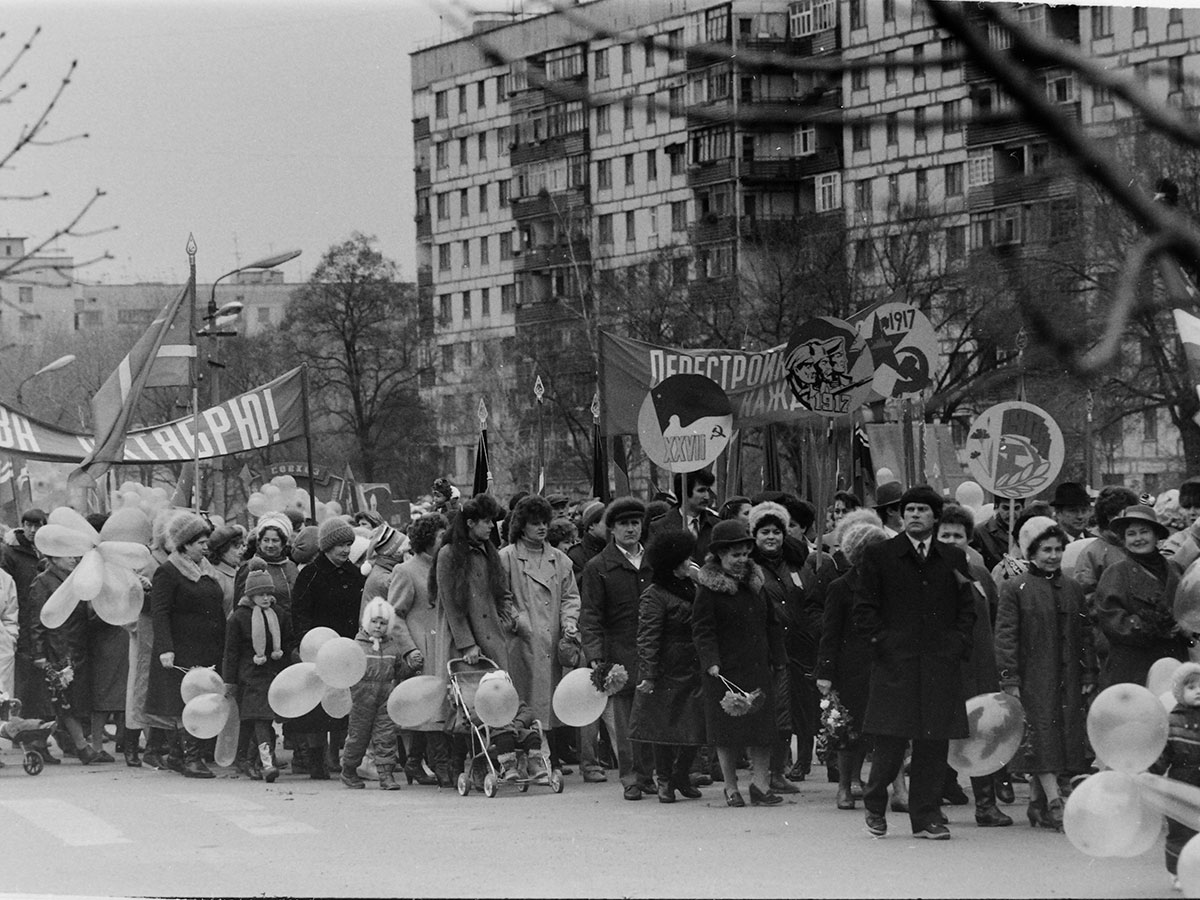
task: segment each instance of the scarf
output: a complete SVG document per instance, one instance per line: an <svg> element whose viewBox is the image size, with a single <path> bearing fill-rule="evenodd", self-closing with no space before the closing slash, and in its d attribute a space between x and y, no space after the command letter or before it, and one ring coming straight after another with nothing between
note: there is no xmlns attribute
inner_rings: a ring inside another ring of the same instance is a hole
<svg viewBox="0 0 1200 900"><path fill-rule="evenodd" d="M216 581L216 570L207 558L202 559L198 565L177 551L173 551L167 558L184 578L194 583L198 582L200 578L206 576Z"/></svg>
<svg viewBox="0 0 1200 900"><path fill-rule="evenodd" d="M269 653L272 660L282 659L280 627L278 617L273 607L262 608L246 597L239 600L239 605L250 607L251 613L251 636L254 653L253 661L255 665L265 665L267 658L267 634L269 630L273 650Z"/></svg>
<svg viewBox="0 0 1200 900"><path fill-rule="evenodd" d="M1146 554L1138 554L1130 553L1129 557L1139 564L1160 582L1165 585L1168 579L1168 562L1156 549Z"/></svg>

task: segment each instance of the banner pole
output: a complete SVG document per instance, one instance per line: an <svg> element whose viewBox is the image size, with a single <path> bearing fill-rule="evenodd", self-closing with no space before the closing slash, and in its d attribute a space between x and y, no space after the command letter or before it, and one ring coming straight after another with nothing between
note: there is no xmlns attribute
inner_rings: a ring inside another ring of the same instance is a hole
<svg viewBox="0 0 1200 900"><path fill-rule="evenodd" d="M198 355L192 356L192 398L193 419L192 428L192 441L194 472L193 497L193 510L199 514L201 504L201 482L199 440L200 420L199 391L199 381L202 376ZM191 313L190 315L189 342L194 348L196 344L195 332L197 328L196 287L196 262L195 243L190 241L188 256L190 273L188 287Z"/></svg>
<svg viewBox="0 0 1200 900"><path fill-rule="evenodd" d="M308 374L308 365L304 362L301 366L301 387L303 424L307 467L309 482L310 514L312 521L316 522L315 482L312 455L309 403Z"/></svg>

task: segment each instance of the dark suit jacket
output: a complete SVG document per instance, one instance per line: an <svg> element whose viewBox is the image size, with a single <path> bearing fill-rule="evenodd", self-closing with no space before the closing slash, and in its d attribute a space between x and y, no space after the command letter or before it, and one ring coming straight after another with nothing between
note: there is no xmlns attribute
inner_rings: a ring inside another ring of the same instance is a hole
<svg viewBox="0 0 1200 900"><path fill-rule="evenodd" d="M637 637L640 597L651 582L652 573L643 553L640 569L635 569L617 546L612 541L586 564L581 583L581 608L579 626L583 649L588 660L618 663L625 667L630 679L620 694L631 696L637 683Z"/></svg>
<svg viewBox="0 0 1200 900"><path fill-rule="evenodd" d="M672 507L665 513L657 517L651 521L648 534L650 538L662 532L687 530L685 519L680 507ZM705 511L701 516L700 525L696 548L692 555L692 559L699 564L703 564L711 538L711 532L714 525L719 521L719 517L710 511Z"/></svg>
<svg viewBox="0 0 1200 900"><path fill-rule="evenodd" d="M976 612L966 556L960 549L931 540L923 563L907 535L903 533L866 549L855 588L854 619L859 632L871 645L874 659L864 730L869 733L928 740L964 738L968 733L963 692L963 663L970 658Z"/></svg>

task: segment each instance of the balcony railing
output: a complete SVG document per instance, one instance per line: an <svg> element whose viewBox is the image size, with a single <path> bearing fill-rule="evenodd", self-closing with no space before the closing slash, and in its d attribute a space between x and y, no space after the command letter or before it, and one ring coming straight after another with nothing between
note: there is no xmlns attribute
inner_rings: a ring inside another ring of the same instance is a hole
<svg viewBox="0 0 1200 900"><path fill-rule="evenodd" d="M998 178L990 184L971 188L968 195L968 208L974 211L997 206L1006 206L1018 203L1028 203L1073 196L1078 188L1079 180L1059 170L1025 175L1017 175Z"/></svg>
<svg viewBox="0 0 1200 900"><path fill-rule="evenodd" d="M709 214L689 227L689 234L690 242L694 244L728 240L736 236L737 232L737 216L720 216Z"/></svg>
<svg viewBox="0 0 1200 900"><path fill-rule="evenodd" d="M418 288L432 287L433 283L432 267L419 267L417 274L417 282Z"/></svg>
<svg viewBox="0 0 1200 900"><path fill-rule="evenodd" d="M580 239L568 244L531 248L524 250L514 258L514 271L530 271L576 265L585 265L590 263L590 247L588 241Z"/></svg>
<svg viewBox="0 0 1200 900"><path fill-rule="evenodd" d="M510 149L510 165L516 166L548 159L552 159L579 154L587 151L587 130L583 130L545 139L534 143L519 144Z"/></svg>
<svg viewBox="0 0 1200 900"><path fill-rule="evenodd" d="M698 44L688 47L686 51L686 68L690 70L699 69L721 63L727 63L734 57L732 45L726 40Z"/></svg>
<svg viewBox="0 0 1200 900"><path fill-rule="evenodd" d="M775 159L749 159L740 161L740 177L743 182L797 181L822 173L840 169L842 164L842 155L839 147L824 147L809 155Z"/></svg>
<svg viewBox="0 0 1200 900"><path fill-rule="evenodd" d="M560 214L582 208L588 204L588 192L585 186L552 193L542 192L533 196L522 198L514 198L512 202L512 215L514 219L527 219Z"/></svg>
<svg viewBox="0 0 1200 900"><path fill-rule="evenodd" d="M415 185L417 189L429 187L431 183L431 173L427 166L415 167Z"/></svg>
<svg viewBox="0 0 1200 900"><path fill-rule="evenodd" d="M994 118L980 122L968 123L966 141L967 146L983 146L1027 139L1039 136L1044 133L1037 125L1020 118L1000 119ZM1078 123L1081 117L1080 102L1057 104L1058 115L1065 120Z"/></svg>
<svg viewBox="0 0 1200 900"><path fill-rule="evenodd" d="M694 188L700 187L731 180L733 176L732 158L724 158L724 159L700 163L689 166L688 173L688 186Z"/></svg>
<svg viewBox="0 0 1200 900"><path fill-rule="evenodd" d="M418 239L422 239L431 238L432 234L432 224L430 215L415 215L416 229L416 235Z"/></svg>
<svg viewBox="0 0 1200 900"><path fill-rule="evenodd" d="M413 119L413 136L414 140L418 140L429 137L431 132L429 116Z"/></svg>

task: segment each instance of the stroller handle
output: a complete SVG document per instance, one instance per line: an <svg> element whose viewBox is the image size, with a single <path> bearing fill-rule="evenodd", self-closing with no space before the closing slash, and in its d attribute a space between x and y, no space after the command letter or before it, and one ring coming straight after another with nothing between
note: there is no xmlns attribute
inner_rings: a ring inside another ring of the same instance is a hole
<svg viewBox="0 0 1200 900"><path fill-rule="evenodd" d="M455 673L454 665L457 663L472 665L467 663L465 657L452 658L447 660L447 669L449 676ZM496 662L487 656L481 655L477 659L476 664L481 663L486 663L494 669L500 668Z"/></svg>

